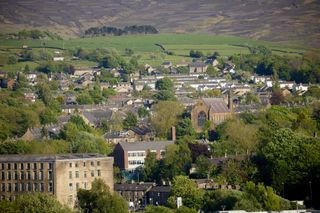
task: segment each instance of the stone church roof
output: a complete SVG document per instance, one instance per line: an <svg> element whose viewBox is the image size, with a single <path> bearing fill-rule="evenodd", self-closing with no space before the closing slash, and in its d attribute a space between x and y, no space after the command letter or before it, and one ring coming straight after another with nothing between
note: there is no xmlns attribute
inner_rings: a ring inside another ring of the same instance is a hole
<svg viewBox="0 0 320 213"><path fill-rule="evenodd" d="M204 98L202 99L207 106L211 108L209 109L214 113L229 113L230 111L227 105L222 98Z"/></svg>

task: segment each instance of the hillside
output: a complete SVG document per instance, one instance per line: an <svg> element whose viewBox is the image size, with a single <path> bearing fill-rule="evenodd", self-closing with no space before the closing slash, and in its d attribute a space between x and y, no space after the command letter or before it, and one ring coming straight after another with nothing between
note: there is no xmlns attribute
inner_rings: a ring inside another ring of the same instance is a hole
<svg viewBox="0 0 320 213"><path fill-rule="evenodd" d="M240 36L272 41L298 42L307 44L311 46L320 45L320 2L316 0L214 0L163 0L159 1L153 0L94 0L90 1L82 0L16 0L12 1L2 0L0 4L0 25L1 31L6 32L24 28L44 28L68 36L82 35L84 31L90 27L106 25L120 27L132 25L141 25L145 24L154 26L163 33L207 33Z"/></svg>

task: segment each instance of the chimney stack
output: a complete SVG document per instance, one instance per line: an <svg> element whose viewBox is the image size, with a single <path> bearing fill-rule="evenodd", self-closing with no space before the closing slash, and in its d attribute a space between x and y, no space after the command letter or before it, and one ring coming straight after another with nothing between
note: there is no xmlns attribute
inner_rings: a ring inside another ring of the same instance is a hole
<svg viewBox="0 0 320 213"><path fill-rule="evenodd" d="M172 141L176 141L176 130L175 126L172 126L171 129L171 137Z"/></svg>
<svg viewBox="0 0 320 213"><path fill-rule="evenodd" d="M230 89L228 93L228 107L230 111L230 113L233 113L234 112L233 103L232 90Z"/></svg>

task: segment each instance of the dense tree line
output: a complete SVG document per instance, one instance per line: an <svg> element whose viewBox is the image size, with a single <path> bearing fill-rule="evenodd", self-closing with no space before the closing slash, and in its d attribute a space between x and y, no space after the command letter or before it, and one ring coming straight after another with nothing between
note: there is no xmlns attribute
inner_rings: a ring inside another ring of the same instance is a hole
<svg viewBox="0 0 320 213"><path fill-rule="evenodd" d="M272 54L271 50L267 48L262 46L263 47L250 48L250 54L240 54L232 56L229 59L238 66L236 68L252 73L256 73L260 75L274 75L276 72L280 79L290 81L294 81L297 83L320 83L320 58L319 54L312 52L308 52L304 53L300 56L278 55Z"/></svg>
<svg viewBox="0 0 320 213"><path fill-rule="evenodd" d="M20 39L18 40L25 39L49 39L58 40L62 40L62 38L58 35L54 33L47 31L43 31L35 29L33 30L22 30L16 33L12 33L6 34L0 36L6 39Z"/></svg>
<svg viewBox="0 0 320 213"><path fill-rule="evenodd" d="M121 28L112 27L108 26L98 27L93 27L86 30L85 33L86 36L96 36L101 35L103 36L108 35L119 36L123 35L140 34L157 34L158 32L158 30L154 27L150 25L143 25L139 26L137 25L133 25L131 26L127 26L121 29Z"/></svg>

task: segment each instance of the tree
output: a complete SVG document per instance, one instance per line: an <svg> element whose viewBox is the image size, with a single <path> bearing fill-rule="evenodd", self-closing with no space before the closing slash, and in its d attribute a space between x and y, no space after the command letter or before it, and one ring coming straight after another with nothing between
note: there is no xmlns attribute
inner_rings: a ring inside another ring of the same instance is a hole
<svg viewBox="0 0 320 213"><path fill-rule="evenodd" d="M162 178L165 178L170 180L174 178L175 176L180 175L188 175L190 170L192 161L191 156L191 152L186 143L181 143L178 145L176 144L170 145L166 147L166 151L163 159L160 163L160 167L162 166L161 170Z"/></svg>
<svg viewBox="0 0 320 213"><path fill-rule="evenodd" d="M128 116L123 120L123 124L122 122L124 128L127 129L129 129L136 126L138 121L137 118L137 117L134 113L130 112L126 115Z"/></svg>
<svg viewBox="0 0 320 213"><path fill-rule="evenodd" d="M206 71L209 76L213 77L217 77L218 75L218 71L210 64L207 69Z"/></svg>
<svg viewBox="0 0 320 213"><path fill-rule="evenodd" d="M128 48L125 49L125 53L127 56L131 56L135 53L134 52L132 49Z"/></svg>
<svg viewBox="0 0 320 213"><path fill-rule="evenodd" d="M94 102L92 98L89 94L88 92L84 92L82 93L79 95L78 95L76 99L79 104L82 105L89 104L93 104Z"/></svg>
<svg viewBox="0 0 320 213"><path fill-rule="evenodd" d="M103 213L107 212L110 213L124 213L128 212L128 207L126 201L123 199L118 195L116 193L112 194L109 190L109 188L102 179L97 179L92 182L92 186L90 190L88 190L80 189L77 194L79 205L80 208L86 213L94 213L92 212Z"/></svg>
<svg viewBox="0 0 320 213"><path fill-rule="evenodd" d="M48 108L47 108L39 115L40 117L41 124L52 124L57 122L57 117L55 113L51 110Z"/></svg>
<svg viewBox="0 0 320 213"><path fill-rule="evenodd" d="M18 212L27 213L41 213L45 212L52 213L60 212L62 213L66 213L73 212L65 207L63 207L53 196L42 193L34 193L28 194L30 193L26 194L23 194L18 196L16 200L13 202L17 210L18 208Z"/></svg>
<svg viewBox="0 0 320 213"><path fill-rule="evenodd" d="M200 209L203 196L203 192L202 190L197 188L196 183L192 180L185 176L176 176L173 181L172 190L172 194L168 199L168 201L172 207L175 207L176 200L177 196L182 198L182 202L184 206L197 210Z"/></svg>
<svg viewBox="0 0 320 213"><path fill-rule="evenodd" d="M177 138L180 138L184 136L188 136L195 137L196 133L192 125L191 119L187 118L183 119L178 121L180 122L177 123L176 132Z"/></svg>
<svg viewBox="0 0 320 213"><path fill-rule="evenodd" d="M169 90L161 90L157 92L154 96L154 98L158 100L159 101L174 101L176 100L176 96L175 98L174 92L173 92Z"/></svg>
<svg viewBox="0 0 320 213"><path fill-rule="evenodd" d="M183 110L183 106L179 103L171 101L159 101L154 107L154 112L151 118L151 122L152 124L155 128L157 135L162 138L166 138L169 135L171 127L176 125L179 116L182 114Z"/></svg>
<svg viewBox="0 0 320 213"><path fill-rule="evenodd" d="M165 77L161 79L156 82L156 89L161 90L166 90L173 91L174 89L174 85L170 78L166 77Z"/></svg>
<svg viewBox="0 0 320 213"><path fill-rule="evenodd" d="M16 64L18 61L16 57L17 56L12 55L8 57L8 62L6 63L11 64Z"/></svg>
<svg viewBox="0 0 320 213"><path fill-rule="evenodd" d="M208 158L202 155L200 155L196 160L197 169L196 170L197 173L200 178L207 178L211 171L210 164Z"/></svg>
<svg viewBox="0 0 320 213"><path fill-rule="evenodd" d="M146 158L145 157L145 162L144 167L143 167L146 178L146 181L150 181L159 180L158 173L158 160L156 158L156 153L152 152L148 152Z"/></svg>
<svg viewBox="0 0 320 213"><path fill-rule="evenodd" d="M140 107L138 110L138 115L140 118L144 118L149 116L150 114L148 110L144 107Z"/></svg>
<svg viewBox="0 0 320 213"><path fill-rule="evenodd" d="M0 203L0 212L9 213L20 213L20 212L14 204L13 202L6 200L1 200Z"/></svg>

